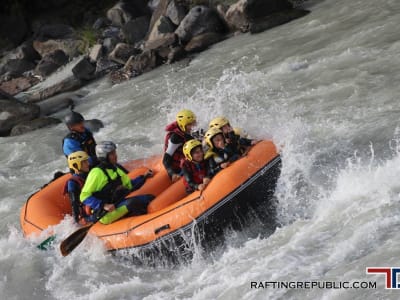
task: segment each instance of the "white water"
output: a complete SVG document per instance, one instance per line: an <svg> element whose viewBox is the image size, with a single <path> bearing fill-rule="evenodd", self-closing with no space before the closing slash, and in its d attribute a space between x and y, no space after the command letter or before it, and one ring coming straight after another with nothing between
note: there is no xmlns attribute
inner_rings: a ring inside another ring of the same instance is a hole
<svg viewBox="0 0 400 300"><path fill-rule="evenodd" d="M223 42L196 57L187 67L182 63L162 67L128 82L111 87L105 80L86 88L90 92L76 108L87 118L99 118L105 122L105 128L95 135L96 140L112 139L119 144L120 161L157 154L161 151L164 133L163 128L180 108L186 107L195 110L202 127L214 116L222 114L257 138L272 138L282 151L283 168L276 192L279 202L278 213L281 226L271 237L250 239L243 233L227 233L228 244L225 248L204 257L197 256L191 264L172 268L137 267L120 258L114 258L105 252L100 242L90 237L68 257L63 258L57 250L42 252L35 247L43 238L27 240L22 237L19 222L19 210L29 195L49 180L55 170L66 169L60 146L62 136L67 132L64 126L37 131L20 137L0 138L0 299L366 299L399 299L398 290L384 290L384 275L366 275L366 267L399 267L400 188L399 121L400 104L396 96L400 93L400 47L398 25L400 21L400 2L393 0L336 1L313 1L308 5L312 13L301 19L257 35L241 35ZM251 281L313 281L372 281L378 283L375 289L250 289ZM60 239L72 231L72 221L68 219L55 229Z"/></svg>

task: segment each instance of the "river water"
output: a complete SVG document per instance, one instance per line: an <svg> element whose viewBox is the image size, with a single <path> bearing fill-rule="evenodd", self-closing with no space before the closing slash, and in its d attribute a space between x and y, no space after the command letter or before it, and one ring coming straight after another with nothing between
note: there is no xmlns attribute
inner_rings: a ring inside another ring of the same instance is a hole
<svg viewBox="0 0 400 300"><path fill-rule="evenodd" d="M112 257L94 237L88 237L70 256L63 258L57 249L42 252L35 247L44 237L27 240L22 235L19 223L20 209L29 195L50 179L55 170L67 170L61 151L61 140L67 131L63 124L16 137L0 138L0 299L318 299L399 299L397 289L385 289L385 274L366 274L367 267L398 267L400 255L400 173L399 141L400 47L400 2L396 0L338 0L333 1L309 1L307 7L313 12L303 18L257 35L240 35L218 44L190 60L162 67L127 82L113 86L104 79L83 89L89 94L77 103L76 109L88 119L97 118L105 122L105 128L95 134L96 141L113 140L118 144L119 160L124 161L161 153L164 135L163 128L181 108L194 109L203 128L213 116L226 115L234 126L245 128L252 137L273 139L281 150L283 166L277 189L279 228L270 236L249 237L246 232L226 232L226 246L211 253L196 254L192 262L174 267L153 267L137 266L122 257ZM67 236L73 228L71 219L67 218L55 230L61 238ZM376 288L354 288L371 282ZM250 230L255 232L264 230L255 224ZM288 288L278 286L277 282L290 283ZM311 282L316 282L320 285L310 289Z"/></svg>

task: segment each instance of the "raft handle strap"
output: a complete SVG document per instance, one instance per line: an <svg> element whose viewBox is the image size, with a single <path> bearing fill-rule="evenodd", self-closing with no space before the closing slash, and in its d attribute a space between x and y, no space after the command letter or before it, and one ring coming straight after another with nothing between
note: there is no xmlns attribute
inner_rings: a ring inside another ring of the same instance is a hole
<svg viewBox="0 0 400 300"><path fill-rule="evenodd" d="M154 233L157 234L164 230L169 229L170 229L170 225L169 224L165 224L167 225L164 225L156 229L155 229Z"/></svg>

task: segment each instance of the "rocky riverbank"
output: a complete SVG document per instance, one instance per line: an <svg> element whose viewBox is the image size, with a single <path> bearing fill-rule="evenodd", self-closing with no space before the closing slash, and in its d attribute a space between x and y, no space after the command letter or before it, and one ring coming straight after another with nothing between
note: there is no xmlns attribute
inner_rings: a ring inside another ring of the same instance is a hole
<svg viewBox="0 0 400 300"><path fill-rule="evenodd" d="M100 7L98 3L89 1L81 7L74 1L56 0L48 1L44 4L38 1L25 1L7 2L1 15L0 45L1 49L0 82L0 136L15 135L61 122L48 116L74 105L74 100L81 95L73 92L93 80L106 75L113 84L138 76L163 64L170 63L186 58L238 33L258 33L305 15L309 12L287 0L251 0L225 1L197 0L122 0L115 3L111 1L101 1L106 6ZM61 68L70 75L58 82L47 85L42 81Z"/></svg>

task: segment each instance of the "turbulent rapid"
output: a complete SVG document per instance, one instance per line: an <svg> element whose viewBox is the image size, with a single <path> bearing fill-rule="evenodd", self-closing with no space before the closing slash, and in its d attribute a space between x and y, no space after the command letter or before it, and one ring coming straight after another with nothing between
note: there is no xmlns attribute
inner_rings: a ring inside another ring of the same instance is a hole
<svg viewBox="0 0 400 300"><path fill-rule="evenodd" d="M197 248L192 262L174 267L147 267L134 264L122 255L113 257L96 238L89 237L68 257L62 258L57 248L44 252L36 248L43 238L24 239L19 224L19 210L29 196L52 178L53 173L58 170L66 171L66 164L61 149L61 140L67 131L64 124L14 137L0 138L0 259L1 263L0 292L2 299L316 299L398 299L398 291L385 289L385 274L366 274L367 267L399 267L400 236L396 228L400 223L400 128L398 118L400 107L397 97L400 92L399 32L400 2L394 0L308 1L309 15L260 34L236 36L214 46L190 60L164 66L124 83L112 86L105 78L84 88L87 94L75 107L86 119L100 118L106 126L94 135L97 141L112 140L118 144L119 161L125 161L159 154L162 150L165 126L181 108L189 108L196 112L199 127L205 128L212 116L225 115L233 125L245 129L253 138L272 139L282 153L282 172L275 192L279 227L271 236L265 236L257 221L245 231L226 231L225 245L208 254ZM54 230L60 238L65 237L75 228L71 218L67 217ZM305 288L305 282L333 282L336 286ZM377 284L371 288L355 288L353 282ZM273 282L295 282L289 288L274 286ZM351 287L344 289L343 282L349 283Z"/></svg>

